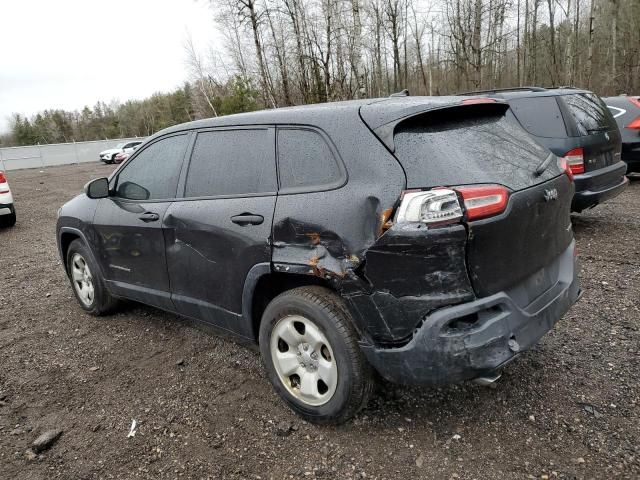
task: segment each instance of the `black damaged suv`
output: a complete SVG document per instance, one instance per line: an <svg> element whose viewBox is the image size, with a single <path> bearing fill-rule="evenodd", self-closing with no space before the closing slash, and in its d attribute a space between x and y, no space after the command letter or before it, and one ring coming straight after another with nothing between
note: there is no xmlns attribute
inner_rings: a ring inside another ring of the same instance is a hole
<svg viewBox="0 0 640 480"><path fill-rule="evenodd" d="M506 119L509 105L497 99L456 97L397 97L261 111L193 122L164 130L146 141L111 177L89 181L83 193L60 208L57 230L58 246L74 291L83 309L96 316L110 312L121 298L133 300L206 322L258 344L271 383L290 407L304 417L318 423L338 423L351 417L368 401L374 370L387 380L405 384L432 385L469 380L492 382L503 366L536 343L562 316L580 295L569 209L574 190L567 165Z"/></svg>

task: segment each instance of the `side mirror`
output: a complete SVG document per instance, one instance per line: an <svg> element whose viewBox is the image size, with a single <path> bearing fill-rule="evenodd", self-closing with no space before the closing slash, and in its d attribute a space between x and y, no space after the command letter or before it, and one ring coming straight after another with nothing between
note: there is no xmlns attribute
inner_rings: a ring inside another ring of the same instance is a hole
<svg viewBox="0 0 640 480"><path fill-rule="evenodd" d="M84 190L85 194L90 198L95 199L105 198L109 196L109 183L107 178L106 177L95 179L89 182L85 185Z"/></svg>

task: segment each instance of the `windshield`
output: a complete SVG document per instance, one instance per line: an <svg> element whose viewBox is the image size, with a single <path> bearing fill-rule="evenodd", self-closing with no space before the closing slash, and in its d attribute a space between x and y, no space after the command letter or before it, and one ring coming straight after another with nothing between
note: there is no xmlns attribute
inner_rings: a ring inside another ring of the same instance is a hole
<svg viewBox="0 0 640 480"><path fill-rule="evenodd" d="M124 147L125 143L121 143L117 144L116 148L121 149Z"/></svg>

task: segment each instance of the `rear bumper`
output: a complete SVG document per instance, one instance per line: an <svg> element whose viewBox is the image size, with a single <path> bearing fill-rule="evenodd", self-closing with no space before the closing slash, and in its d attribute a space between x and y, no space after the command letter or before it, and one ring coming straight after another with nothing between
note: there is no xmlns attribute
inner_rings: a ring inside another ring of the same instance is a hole
<svg viewBox="0 0 640 480"><path fill-rule="evenodd" d="M576 191L572 203L572 211L580 212L583 210L594 206L618 195L627 187L628 180L625 176L627 165L623 162L617 162L610 166L575 176L574 179Z"/></svg>
<svg viewBox="0 0 640 480"><path fill-rule="evenodd" d="M569 248L558 257L551 266L538 272L513 289L470 302L437 310L425 318L408 344L398 348L378 348L372 345L363 343L361 347L368 360L385 379L396 383L420 385L434 385L459 382L485 376L493 373L538 342L555 324L579 298L580 290L574 253L576 244L572 242ZM529 293L536 288L536 282L553 274L555 282L553 286L531 300Z"/></svg>
<svg viewBox="0 0 640 480"><path fill-rule="evenodd" d="M635 143L623 143L622 150L622 159L627 165L627 173L640 173L640 142Z"/></svg>
<svg viewBox="0 0 640 480"><path fill-rule="evenodd" d="M6 204L0 203L0 216L7 215L14 213L14 209L13 204Z"/></svg>

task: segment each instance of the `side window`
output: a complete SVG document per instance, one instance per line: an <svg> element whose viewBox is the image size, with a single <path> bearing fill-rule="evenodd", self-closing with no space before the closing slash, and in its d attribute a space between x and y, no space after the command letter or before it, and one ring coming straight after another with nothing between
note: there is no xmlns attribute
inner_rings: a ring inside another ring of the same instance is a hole
<svg viewBox="0 0 640 480"><path fill-rule="evenodd" d="M280 128L278 132L278 138L277 142L278 148L279 174L282 189L289 188L295 188L331 186L340 181L343 175L335 156L324 138L318 133L312 130L291 128Z"/></svg>
<svg viewBox="0 0 640 480"><path fill-rule="evenodd" d="M567 134L565 124L555 97L543 97L525 98L510 100L509 103L511 110L523 128L533 135L541 137L558 138L566 137Z"/></svg>
<svg viewBox="0 0 640 480"><path fill-rule="evenodd" d="M186 183L185 197L195 197L265 193L275 193L277 189L273 131L266 129L241 129L208 131L198 133L191 157Z"/></svg>
<svg viewBox="0 0 640 480"><path fill-rule="evenodd" d="M118 175L116 187L116 196L121 198L135 200L146 200L175 198L178 179L188 139L188 134L182 134L165 138L155 142L147 147L128 163L122 172Z"/></svg>

